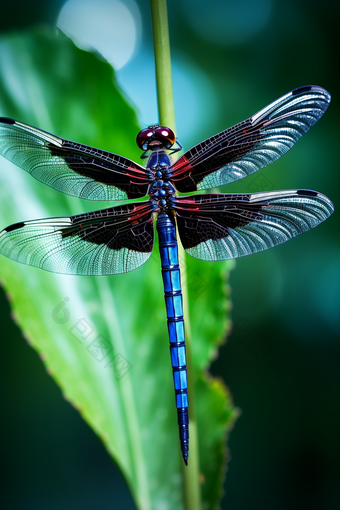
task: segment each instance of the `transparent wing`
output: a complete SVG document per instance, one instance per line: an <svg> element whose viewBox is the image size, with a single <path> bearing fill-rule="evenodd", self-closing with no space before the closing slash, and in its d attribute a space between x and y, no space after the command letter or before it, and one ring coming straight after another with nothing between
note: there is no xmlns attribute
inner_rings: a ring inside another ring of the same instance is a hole
<svg viewBox="0 0 340 510"><path fill-rule="evenodd" d="M18 262L34 266L52 272L77 275L106 275L123 273L131 271L139 267L150 257L153 246L154 236L152 214L152 207L149 202L139 202L69 217L51 218L18 223L4 229L0 234L0 253Z"/></svg>
<svg viewBox="0 0 340 510"><path fill-rule="evenodd" d="M200 143L188 151L173 165L171 178L177 189L181 192L209 189L235 181L251 174L275 161L288 151L298 140L305 133L318 121L328 107L331 97L325 89L317 86L304 86L296 89L278 99L248 119Z"/></svg>
<svg viewBox="0 0 340 510"><path fill-rule="evenodd" d="M130 160L108 152L66 140L26 124L10 119L0 117L0 154L29 173L38 180L65 194L89 200L116 200L137 198L146 196L149 184L144 168Z"/></svg>
<svg viewBox="0 0 340 510"><path fill-rule="evenodd" d="M174 208L176 212L178 228L181 241L186 251L195 258L211 261L231 259L259 252L283 243L294 237L315 227L328 218L334 212L334 207L331 201L323 194L309 190L289 190L285 191L264 192L251 194L213 194L178 197Z"/></svg>

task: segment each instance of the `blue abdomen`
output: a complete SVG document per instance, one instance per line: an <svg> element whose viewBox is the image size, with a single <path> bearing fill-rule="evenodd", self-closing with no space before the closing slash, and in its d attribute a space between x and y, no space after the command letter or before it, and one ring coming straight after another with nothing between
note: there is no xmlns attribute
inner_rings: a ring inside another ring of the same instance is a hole
<svg viewBox="0 0 340 510"><path fill-rule="evenodd" d="M173 370L173 375L176 398L176 404L178 416L179 431L183 458L186 464L188 459L189 439L188 398L187 387L186 352L185 343L183 310L182 295L180 277L180 272L178 258L178 250L174 218L165 214L159 214L157 221L157 229L159 237L159 247L161 260L167 316L167 320L169 335L171 359Z"/></svg>

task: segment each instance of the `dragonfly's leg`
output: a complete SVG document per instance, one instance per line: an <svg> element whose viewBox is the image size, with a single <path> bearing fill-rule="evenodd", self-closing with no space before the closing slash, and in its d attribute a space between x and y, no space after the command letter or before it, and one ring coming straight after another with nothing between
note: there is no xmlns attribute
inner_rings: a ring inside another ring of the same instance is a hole
<svg viewBox="0 0 340 510"><path fill-rule="evenodd" d="M175 143L177 144L177 147L172 147L171 150L170 154L171 154L181 151L183 148L181 144L176 137Z"/></svg>

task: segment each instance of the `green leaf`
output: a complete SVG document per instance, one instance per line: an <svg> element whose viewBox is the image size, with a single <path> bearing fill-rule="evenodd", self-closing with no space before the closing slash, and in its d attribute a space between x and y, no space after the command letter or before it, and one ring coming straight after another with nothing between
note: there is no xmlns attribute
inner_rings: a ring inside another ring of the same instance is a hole
<svg viewBox="0 0 340 510"><path fill-rule="evenodd" d="M181 479L181 462L159 255L156 251L145 265L131 273L109 277L73 277L48 273L1 258L0 278L11 299L11 306L18 323L32 347L36 349L66 398L76 407L87 422L99 436L125 476L138 508L144 510L160 508L178 510L182 508ZM112 68L92 54L80 50L66 37L55 32L39 30L0 38L0 115L12 117L63 137L114 152L138 160L140 154L133 143L139 128L135 113L117 86ZM209 264L188 257L187 274L183 276L183 283L188 285L191 298L190 311L192 326L192 351L195 380L195 401L197 409L204 508L215 509L220 496L225 462L225 436L236 416L228 393L221 382L210 379L204 374L228 328L228 291L225 281L231 263ZM0 175L0 202L1 228L18 221L60 215L64 216L109 206L102 203L96 204L65 196L36 181L23 171L1 158ZM99 336L107 342L109 353L103 361L92 343Z"/></svg>

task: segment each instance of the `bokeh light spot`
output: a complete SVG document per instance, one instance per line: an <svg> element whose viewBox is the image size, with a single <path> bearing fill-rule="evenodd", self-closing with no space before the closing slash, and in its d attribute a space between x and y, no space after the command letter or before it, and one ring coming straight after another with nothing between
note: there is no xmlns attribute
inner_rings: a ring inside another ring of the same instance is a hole
<svg viewBox="0 0 340 510"><path fill-rule="evenodd" d="M119 69L125 65L131 58L135 51L141 35L141 19L138 7L133 0L128 0L124 4L118 0L69 0L62 8L58 18L57 26L70 37L71 37L78 46L85 50L93 49L102 55L115 69Z"/></svg>

